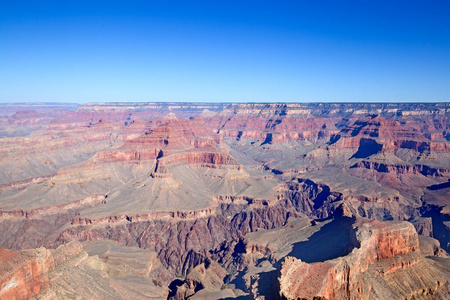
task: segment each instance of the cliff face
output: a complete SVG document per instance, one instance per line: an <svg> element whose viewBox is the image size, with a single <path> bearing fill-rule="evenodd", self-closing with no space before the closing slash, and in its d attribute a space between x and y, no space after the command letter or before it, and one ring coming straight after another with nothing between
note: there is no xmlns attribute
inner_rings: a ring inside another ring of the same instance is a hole
<svg viewBox="0 0 450 300"><path fill-rule="evenodd" d="M426 268L429 263L420 256L418 236L413 226L406 222L395 222L383 223L376 221L364 221L357 229L357 237L360 243L360 247L355 249L347 256L328 261L309 264L292 257L287 257L281 266L279 279L281 296L288 299L295 299L299 298L312 299L316 297L322 297L326 299L366 299L407 297L426 291L432 294L444 296L448 291L448 281L444 274L437 270L432 270L433 275L443 276L437 278L427 273L421 273L420 268ZM393 282L392 278L408 272L408 282L399 291L397 282Z"/></svg>
<svg viewBox="0 0 450 300"><path fill-rule="evenodd" d="M384 173L401 174L406 174L415 175L420 174L426 176L433 176L433 177L437 176L441 177L450 175L450 169L445 168L439 169L441 168L436 168L430 167L426 165L394 165L384 164L379 162L369 161L363 161L356 164L349 168L364 168L370 170L374 170L378 172Z"/></svg>
<svg viewBox="0 0 450 300"><path fill-rule="evenodd" d="M131 297L148 297L167 298L167 288L161 288L155 285L149 277L150 272L155 277L163 278L167 276L158 264L154 253L133 248L121 247L107 241L83 246L78 242L74 241L60 246L53 250L42 248L17 252L3 249L0 250L0 259L2 271L0 275L0 299L61 299L82 297L82 298L105 299L121 299Z"/></svg>
<svg viewBox="0 0 450 300"><path fill-rule="evenodd" d="M0 265L2 269L0 273L0 299L30 299L37 295L43 295L51 286L55 271L57 269L68 262L75 262L72 260L82 258L77 264L86 259L87 255L82 246L79 242L74 241L59 247L53 250L42 248L14 252L6 249L0 249Z"/></svg>
<svg viewBox="0 0 450 300"><path fill-rule="evenodd" d="M431 242L427 253L444 258L449 246L448 206L450 170L450 107L448 103L432 104L282 104L124 103L112 104L93 103L75 107L11 107L0 105L0 245L17 252L3 252L15 262L0 284L5 297L30 297L47 289L46 298L77 296L77 289L89 296L89 290L103 291L99 298L141 297L156 291L160 295L178 297L226 298L244 296L274 298L272 287L277 280L276 269L286 255L281 277L281 291L285 297L324 297L337 299L422 297L424 293L442 294L448 275L438 267L439 263L424 258L418 253L417 236L409 223L383 223L388 220L410 220L421 234L439 240ZM36 260L38 250L28 257L22 249L43 247L52 248L50 256ZM352 219L343 225L335 218L343 204L348 210L341 218ZM80 241L96 245L88 256L81 246L70 241ZM110 243L100 251L96 247L106 240ZM381 221L359 221L358 216ZM426 270L422 276L416 270Z"/></svg>
<svg viewBox="0 0 450 300"><path fill-rule="evenodd" d="M261 105L241 104L223 110L218 114L214 116L206 116L200 115L194 118L200 120L211 127L218 128L219 133L227 137L235 139L242 142L256 140L261 144L277 144L292 141L316 141L320 139L327 139L333 134L337 133L338 129L333 125L339 120L332 118L314 118L306 107L298 104L273 104Z"/></svg>
<svg viewBox="0 0 450 300"><path fill-rule="evenodd" d="M262 228L269 229L283 225L289 216L295 215L295 209L276 205L266 208L257 205L254 209L246 209L241 205L221 205L213 215L199 216L189 219L176 218L168 220L164 218L149 220L134 221L134 218L129 218L129 222L123 223L120 219L100 226L92 227L88 225L74 226L62 232L56 243L63 243L75 239L83 241L105 239L105 238L115 240L124 245L136 245L142 248L157 252L162 263L180 276L185 275L193 267L200 262L215 255L214 249L219 250L225 242L237 240L247 233ZM212 253L208 253L208 249L213 249Z"/></svg>
<svg viewBox="0 0 450 300"><path fill-rule="evenodd" d="M49 279L48 274L54 267L54 260L50 251L44 248L26 251L22 251L18 253L5 249L0 249L0 268L2 269L0 273L0 299L28 299L49 287Z"/></svg>
<svg viewBox="0 0 450 300"><path fill-rule="evenodd" d="M371 155L383 152L394 152L400 149L408 149L416 152L419 154L441 153L439 152L447 153L448 143L442 139L428 139L417 130L408 124L401 124L399 121L389 120L379 116L370 116L356 121L351 125L343 129L331 138L330 144L337 150L348 149L354 149L358 150L353 155L354 158L365 158Z"/></svg>

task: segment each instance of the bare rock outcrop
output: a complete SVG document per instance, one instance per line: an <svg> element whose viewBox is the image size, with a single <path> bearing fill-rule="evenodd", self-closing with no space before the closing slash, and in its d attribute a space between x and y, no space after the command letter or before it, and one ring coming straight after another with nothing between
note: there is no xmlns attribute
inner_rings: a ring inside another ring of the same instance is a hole
<svg viewBox="0 0 450 300"><path fill-rule="evenodd" d="M448 275L433 266L420 255L418 236L412 224L405 222L391 222L365 221L358 225L357 237L360 242L360 247L355 249L347 256L323 262L309 264L293 257L287 257L281 267L279 280L281 297L289 299L322 299L369 299L386 298L395 299L406 298L426 290L431 294L444 296L448 291ZM406 283L400 290L398 276L407 276ZM427 268L427 272L419 271L420 268Z"/></svg>
<svg viewBox="0 0 450 300"><path fill-rule="evenodd" d="M207 260L203 263L198 265L188 273L184 281L177 280L172 283L172 290L168 298L174 300L186 299L198 292L202 290L203 293L219 291L223 284L225 276L229 273L215 261Z"/></svg>
<svg viewBox="0 0 450 300"><path fill-rule="evenodd" d="M17 253L10 250L4 249L0 249L0 266L1 270L0 275L0 299L28 299L48 288L49 284L48 272L54 268L54 260L50 251L44 248L40 248L35 250L23 251Z"/></svg>
<svg viewBox="0 0 450 300"><path fill-rule="evenodd" d="M450 216L448 207L450 168L450 104L326 103L227 104L189 103L90 103L82 105L0 105L0 247L10 249L0 251L1 266L5 268L0 274L0 298L73 298L78 295L108 299L135 298L156 295L166 298L169 292L176 298L226 298L247 294L255 299L276 298L277 267L287 255L281 268L280 286L283 297L323 297L331 299L418 298L448 296L448 271L443 267L450 247ZM407 220L413 223L359 220L356 216L380 220ZM420 244L413 227L421 234ZM88 244L89 252L78 241Z"/></svg>

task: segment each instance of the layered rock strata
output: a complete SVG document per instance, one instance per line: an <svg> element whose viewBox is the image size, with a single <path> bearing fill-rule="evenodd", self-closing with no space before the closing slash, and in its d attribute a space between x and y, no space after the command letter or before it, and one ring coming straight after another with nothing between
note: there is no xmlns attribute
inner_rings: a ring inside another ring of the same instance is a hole
<svg viewBox="0 0 450 300"><path fill-rule="evenodd" d="M347 256L328 261L309 264L293 257L286 257L281 267L279 280L281 297L288 299L371 299L387 298L394 299L407 298L420 295L434 295L434 297L445 297L449 291L448 280L448 274L431 266L432 262L425 260L420 254L418 236L413 226L406 222L393 222L383 223L376 221L365 221L357 227L357 236L360 246L356 248ZM399 277L403 278L402 285Z"/></svg>

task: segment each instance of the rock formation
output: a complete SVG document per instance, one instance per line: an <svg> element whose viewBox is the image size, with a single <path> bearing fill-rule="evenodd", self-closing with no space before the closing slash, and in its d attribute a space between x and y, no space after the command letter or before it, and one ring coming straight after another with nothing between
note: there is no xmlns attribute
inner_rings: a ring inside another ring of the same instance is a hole
<svg viewBox="0 0 450 300"><path fill-rule="evenodd" d="M431 295L435 298L444 299L449 291L448 272L444 267L436 265L431 261L422 257L420 252L418 235L411 224L406 222L395 222L363 221L357 228L356 233L360 246L346 256L323 262L309 264L293 257L286 257L281 267L279 280L281 297L288 299L315 299L321 297L325 299L397 299Z"/></svg>
<svg viewBox="0 0 450 300"><path fill-rule="evenodd" d="M207 299L248 297L255 299L297 298L362 299L445 298L448 294L449 209L450 185L450 107L448 103L410 104L311 104L139 103L91 103L80 105L46 104L0 105L0 246L1 250L0 299L71 298L79 293L88 297L113 299L154 297L180 299Z"/></svg>

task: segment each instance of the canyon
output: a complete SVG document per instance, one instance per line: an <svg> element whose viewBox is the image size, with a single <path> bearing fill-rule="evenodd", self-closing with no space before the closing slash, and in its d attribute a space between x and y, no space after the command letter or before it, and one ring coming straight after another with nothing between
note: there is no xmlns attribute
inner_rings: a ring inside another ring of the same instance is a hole
<svg viewBox="0 0 450 300"><path fill-rule="evenodd" d="M64 299L68 298L115 299L449 299L450 289L450 103L164 103L0 104L0 299Z"/></svg>

